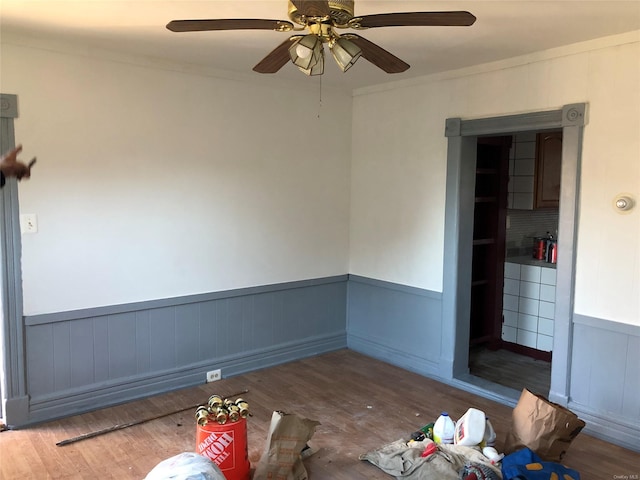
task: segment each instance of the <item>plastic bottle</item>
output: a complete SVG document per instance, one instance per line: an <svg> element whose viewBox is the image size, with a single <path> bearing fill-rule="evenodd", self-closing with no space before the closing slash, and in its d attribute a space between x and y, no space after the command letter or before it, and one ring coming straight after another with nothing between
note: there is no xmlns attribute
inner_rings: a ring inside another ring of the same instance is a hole
<svg viewBox="0 0 640 480"><path fill-rule="evenodd" d="M433 438L436 443L450 444L454 443L455 425L453 421L449 416L447 412L442 412L436 421L433 428Z"/></svg>
<svg viewBox="0 0 640 480"><path fill-rule="evenodd" d="M478 445L482 442L484 435L486 423L486 417L483 411L473 408L469 408L465 414L459 419L456 425L454 437L454 443L458 445L467 446L473 446Z"/></svg>
<svg viewBox="0 0 640 480"><path fill-rule="evenodd" d="M490 460L492 464L496 464L504 458L504 454L502 453L499 454L495 448L493 447L484 447L482 451L485 456L486 457Z"/></svg>
<svg viewBox="0 0 640 480"><path fill-rule="evenodd" d="M487 447L494 447L496 440L496 434L494 429L488 417L486 417L485 431L481 445L482 448Z"/></svg>

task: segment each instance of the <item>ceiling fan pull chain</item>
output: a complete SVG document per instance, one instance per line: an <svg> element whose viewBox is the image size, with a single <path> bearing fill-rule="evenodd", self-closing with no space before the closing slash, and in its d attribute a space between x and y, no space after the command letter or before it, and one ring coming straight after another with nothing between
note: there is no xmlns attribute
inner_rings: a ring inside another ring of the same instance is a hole
<svg viewBox="0 0 640 480"><path fill-rule="evenodd" d="M319 104L317 117L319 120L320 116L320 111L322 107L322 75L320 75L319 78Z"/></svg>

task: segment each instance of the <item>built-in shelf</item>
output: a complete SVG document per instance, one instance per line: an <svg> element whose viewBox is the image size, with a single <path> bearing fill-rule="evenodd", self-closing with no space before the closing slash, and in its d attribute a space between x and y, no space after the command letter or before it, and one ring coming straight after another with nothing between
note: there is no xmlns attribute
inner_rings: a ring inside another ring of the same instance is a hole
<svg viewBox="0 0 640 480"><path fill-rule="evenodd" d="M473 240L473 245L487 245L494 244L496 240L493 238L486 238L482 239L477 239Z"/></svg>
<svg viewBox="0 0 640 480"><path fill-rule="evenodd" d="M501 343L502 310L501 306L502 294L502 273L496 269L503 263L505 244L505 224L509 159L511 136L478 137L475 174L473 240L469 326L469 345L485 343L495 347Z"/></svg>
<svg viewBox="0 0 640 480"><path fill-rule="evenodd" d="M498 174L498 170L494 168L477 168L476 170L476 174L487 174L491 175Z"/></svg>

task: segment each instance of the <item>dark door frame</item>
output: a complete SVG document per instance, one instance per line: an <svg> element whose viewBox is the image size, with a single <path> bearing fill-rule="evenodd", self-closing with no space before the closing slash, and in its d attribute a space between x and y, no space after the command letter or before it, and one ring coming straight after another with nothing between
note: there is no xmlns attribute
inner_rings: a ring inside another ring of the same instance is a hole
<svg viewBox="0 0 640 480"><path fill-rule="evenodd" d="M562 109L496 117L467 120L452 118L446 119L445 132L448 142L445 218L445 234L440 375L464 389L513 404L517 399L505 394L501 389L475 383L468 370L469 323L475 170L477 138L483 135L503 135L534 130L563 129L561 192L559 219L557 278L552 369L549 399L566 406L569 400L575 275L575 246L577 230L580 169L583 131L586 122L587 103L565 105Z"/></svg>

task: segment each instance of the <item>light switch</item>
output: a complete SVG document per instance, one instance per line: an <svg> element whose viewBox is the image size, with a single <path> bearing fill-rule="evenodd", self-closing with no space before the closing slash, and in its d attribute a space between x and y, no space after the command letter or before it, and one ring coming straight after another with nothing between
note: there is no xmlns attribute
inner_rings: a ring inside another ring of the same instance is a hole
<svg viewBox="0 0 640 480"><path fill-rule="evenodd" d="M21 214L20 217L21 234L30 233L37 233L38 229L37 220L37 214Z"/></svg>

